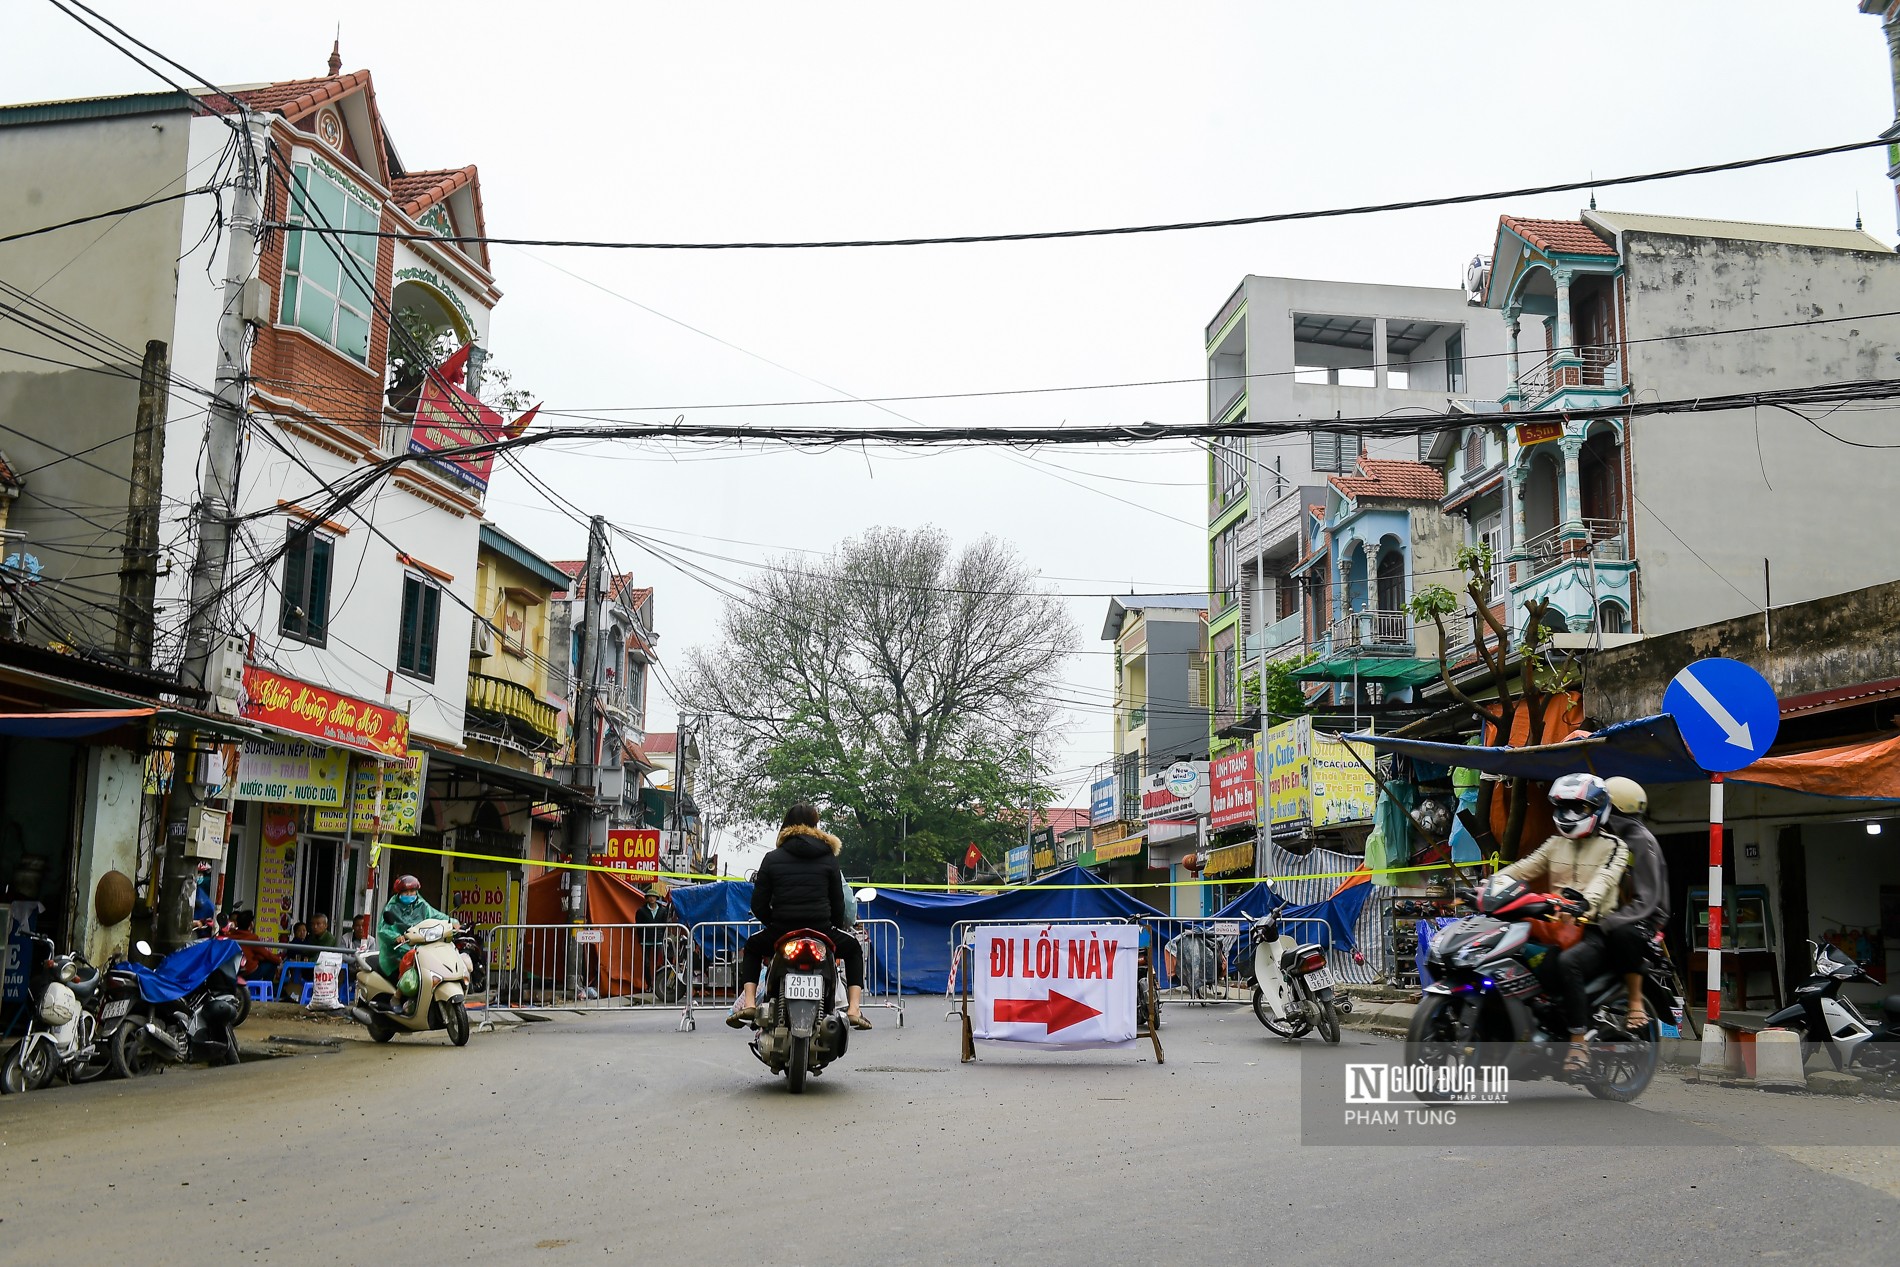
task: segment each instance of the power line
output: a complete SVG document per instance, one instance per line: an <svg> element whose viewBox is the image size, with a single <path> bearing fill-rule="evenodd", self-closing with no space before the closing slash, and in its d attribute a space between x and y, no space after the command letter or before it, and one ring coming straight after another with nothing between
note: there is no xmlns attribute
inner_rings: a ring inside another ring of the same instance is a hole
<svg viewBox="0 0 1900 1267"><path fill-rule="evenodd" d="M1 245L101 220L125 215L156 206L191 197L220 191L218 186L202 186L163 196L151 198L125 206L78 217L53 224L0 236Z"/></svg>
<svg viewBox="0 0 1900 1267"><path fill-rule="evenodd" d="M796 250L979 244L1137 235L1340 218L1494 201L1615 186L1624 186L1763 167L1887 146L1887 139L1878 138L1749 158L1605 178L1595 177L1491 191L1237 217L1128 226L902 238L789 241L655 242L502 237L483 235L445 235L379 230L341 230L340 235L465 244L629 250L717 251L722 250ZM296 226L272 222L265 227L282 229Z"/></svg>

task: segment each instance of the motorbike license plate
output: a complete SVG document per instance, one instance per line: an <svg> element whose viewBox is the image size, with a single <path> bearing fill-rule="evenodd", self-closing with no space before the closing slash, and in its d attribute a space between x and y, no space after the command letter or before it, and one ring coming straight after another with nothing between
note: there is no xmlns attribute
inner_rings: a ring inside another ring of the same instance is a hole
<svg viewBox="0 0 1900 1267"><path fill-rule="evenodd" d="M789 1000L823 1000L823 978L817 975L805 974L789 974L783 979L784 995Z"/></svg>
<svg viewBox="0 0 1900 1267"><path fill-rule="evenodd" d="M1335 987L1335 981L1330 967L1324 967L1318 970L1304 975L1305 982L1310 989L1316 992L1323 989L1330 989Z"/></svg>
<svg viewBox="0 0 1900 1267"><path fill-rule="evenodd" d="M103 1011L102 1019L111 1020L123 1017L129 1011L130 999L109 1002Z"/></svg>

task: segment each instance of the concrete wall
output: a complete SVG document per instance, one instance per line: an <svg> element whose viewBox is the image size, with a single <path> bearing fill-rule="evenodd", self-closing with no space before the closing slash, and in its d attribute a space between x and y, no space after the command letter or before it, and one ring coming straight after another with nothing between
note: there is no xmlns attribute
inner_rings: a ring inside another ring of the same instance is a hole
<svg viewBox="0 0 1900 1267"><path fill-rule="evenodd" d="M1209 712L1193 704L1190 671L1196 653L1205 651L1206 630L1197 613L1189 612L1186 620L1168 618L1173 613L1149 612L1146 621L1147 655L1146 697L1148 710L1147 729L1149 765L1164 764L1184 755L1193 760L1207 757L1209 741Z"/></svg>
<svg viewBox="0 0 1900 1267"><path fill-rule="evenodd" d="M151 338L172 343L181 235L186 214L208 212L212 199L202 196L0 245L0 278L132 351L104 355L116 372L101 372L100 354L68 347L17 319L0 319L0 344L31 356L0 354L0 446L16 471L27 472L25 491L13 508L9 526L29 534L19 547L39 558L45 577L31 598L65 638L110 648L118 599L118 576L136 407L138 359ZM36 228L178 191L187 184L188 117L179 112L11 127L0 131L0 235ZM26 636L43 644L56 635L34 624ZM85 366L79 370L35 359L33 355ZM195 436L169 447L195 449ZM57 316L30 314L66 327Z"/></svg>
<svg viewBox="0 0 1900 1267"><path fill-rule="evenodd" d="M99 880L109 871L118 870L130 880L137 879L143 781L142 755L117 747L97 747L86 750L84 791L79 828L79 860L75 886L80 899L75 915L72 944L82 946L90 962L101 966L128 949L131 919L108 926L99 924L93 898Z"/></svg>
<svg viewBox="0 0 1900 1267"><path fill-rule="evenodd" d="M1591 659L1586 707L1592 720L1606 724L1655 714L1670 678L1699 657L1722 656L1746 661L1764 674L1782 698L1853 684L1900 677L1900 582L1891 582L1820 601L1774 610L1771 641L1760 615L1735 618L1595 653Z"/></svg>
<svg viewBox="0 0 1900 1267"><path fill-rule="evenodd" d="M1855 447L1829 438L1810 423L1774 408L1709 414L1657 416L1636 420L1631 440L1635 487L1631 503L1640 580L1638 620L1644 633L1666 633L1760 609L1767 559L1774 604L1801 602L1900 577L1900 549L1894 491L1900 484L1900 449ZM1815 321L1900 308L1900 255L1630 232L1623 243L1629 280L1629 360L1633 383L1643 397L1680 398L1898 376L1891 320L1834 322L1732 336L1639 342L1693 331ZM1893 445L1893 411L1849 407L1820 419L1827 430L1870 445Z"/></svg>
<svg viewBox="0 0 1900 1267"><path fill-rule="evenodd" d="M1465 526L1462 520L1446 514L1434 506L1415 506L1409 512L1410 549L1407 590L1408 599L1422 588L1436 583L1461 593L1464 579L1455 566L1457 551L1464 544ZM1427 620L1414 628L1415 653L1421 659L1436 659L1439 649L1439 637L1435 627ZM1457 625L1448 620L1447 629L1456 631Z"/></svg>

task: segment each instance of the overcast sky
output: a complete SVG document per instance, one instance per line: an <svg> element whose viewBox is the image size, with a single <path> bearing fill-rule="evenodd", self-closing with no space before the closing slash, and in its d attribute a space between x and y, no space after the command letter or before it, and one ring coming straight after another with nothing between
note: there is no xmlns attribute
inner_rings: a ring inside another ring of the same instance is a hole
<svg viewBox="0 0 1900 1267"><path fill-rule="evenodd" d="M500 235L658 240L790 239L958 234L1210 218L1378 201L1676 167L1874 137L1893 116L1881 25L1849 0L1598 0L1587 7L1451 0L1431 5L1310 3L602 4L314 4L268 10L94 0L94 7L221 84L321 75L339 23L345 69L369 68L397 151L412 169L479 164L489 230ZM1204 373L1202 327L1246 273L1455 287L1474 252L1490 250L1497 214L1574 215L1584 199L1567 196L1323 222L1088 241L829 252L640 253L497 248L493 356L553 408L665 407L770 401L872 396L1195 378ZM1009 539L1071 602L1085 648L1064 675L1078 701L1062 779L1108 754L1110 668L1099 636L1108 591L1205 588L1204 458L1184 451L812 455L754 452L716 460L604 448L582 455L534 451L529 464L575 503L684 546L755 563L786 547L824 548L872 524L937 524L961 540L988 532ZM1861 211L1883 241L1894 236L1893 196L1878 152L1599 194L1603 208L1844 226ZM47 4L9 0L0 48L0 99L15 101L145 90L156 82ZM1189 422L1203 414L1204 389L1190 385L893 405L923 424ZM704 585L621 540L617 560L656 588L663 655L711 638L719 601ZM499 475L488 505L491 518L552 558L581 555L585 533L514 476ZM894 421L875 407L846 402L814 408L685 411L692 419L857 424ZM711 571L743 580L747 563L698 558ZM671 700L658 699L651 726L671 724Z"/></svg>

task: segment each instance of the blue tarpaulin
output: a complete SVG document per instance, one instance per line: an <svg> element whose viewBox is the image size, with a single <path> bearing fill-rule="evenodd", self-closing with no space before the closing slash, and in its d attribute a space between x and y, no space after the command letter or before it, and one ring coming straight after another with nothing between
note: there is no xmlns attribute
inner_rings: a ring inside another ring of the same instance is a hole
<svg viewBox="0 0 1900 1267"><path fill-rule="evenodd" d="M142 996L146 1002L163 1002L178 999L195 989L219 969L244 953L240 943L226 938L214 938L191 944L169 955L154 968L130 964L130 970L137 976Z"/></svg>
<svg viewBox="0 0 1900 1267"><path fill-rule="evenodd" d="M1265 914L1277 905L1282 906L1281 915L1283 920L1315 919L1324 921L1331 930L1331 939L1327 950L1351 951L1357 949L1358 943L1353 931L1373 887L1368 883L1356 884L1320 902L1302 905L1284 905L1270 884L1264 882L1252 886L1216 913L1216 918L1256 917ZM1284 930L1300 940L1325 940L1316 936L1312 926L1293 923Z"/></svg>
<svg viewBox="0 0 1900 1267"><path fill-rule="evenodd" d="M1391 752L1442 764L1456 765L1502 775L1548 782L1569 773L1590 772L1603 777L1626 776L1644 784L1707 781L1708 775L1688 752L1671 714L1660 715L1612 725L1581 739L1528 747L1472 746L1367 733L1347 735L1346 740L1368 744L1381 752Z"/></svg>

